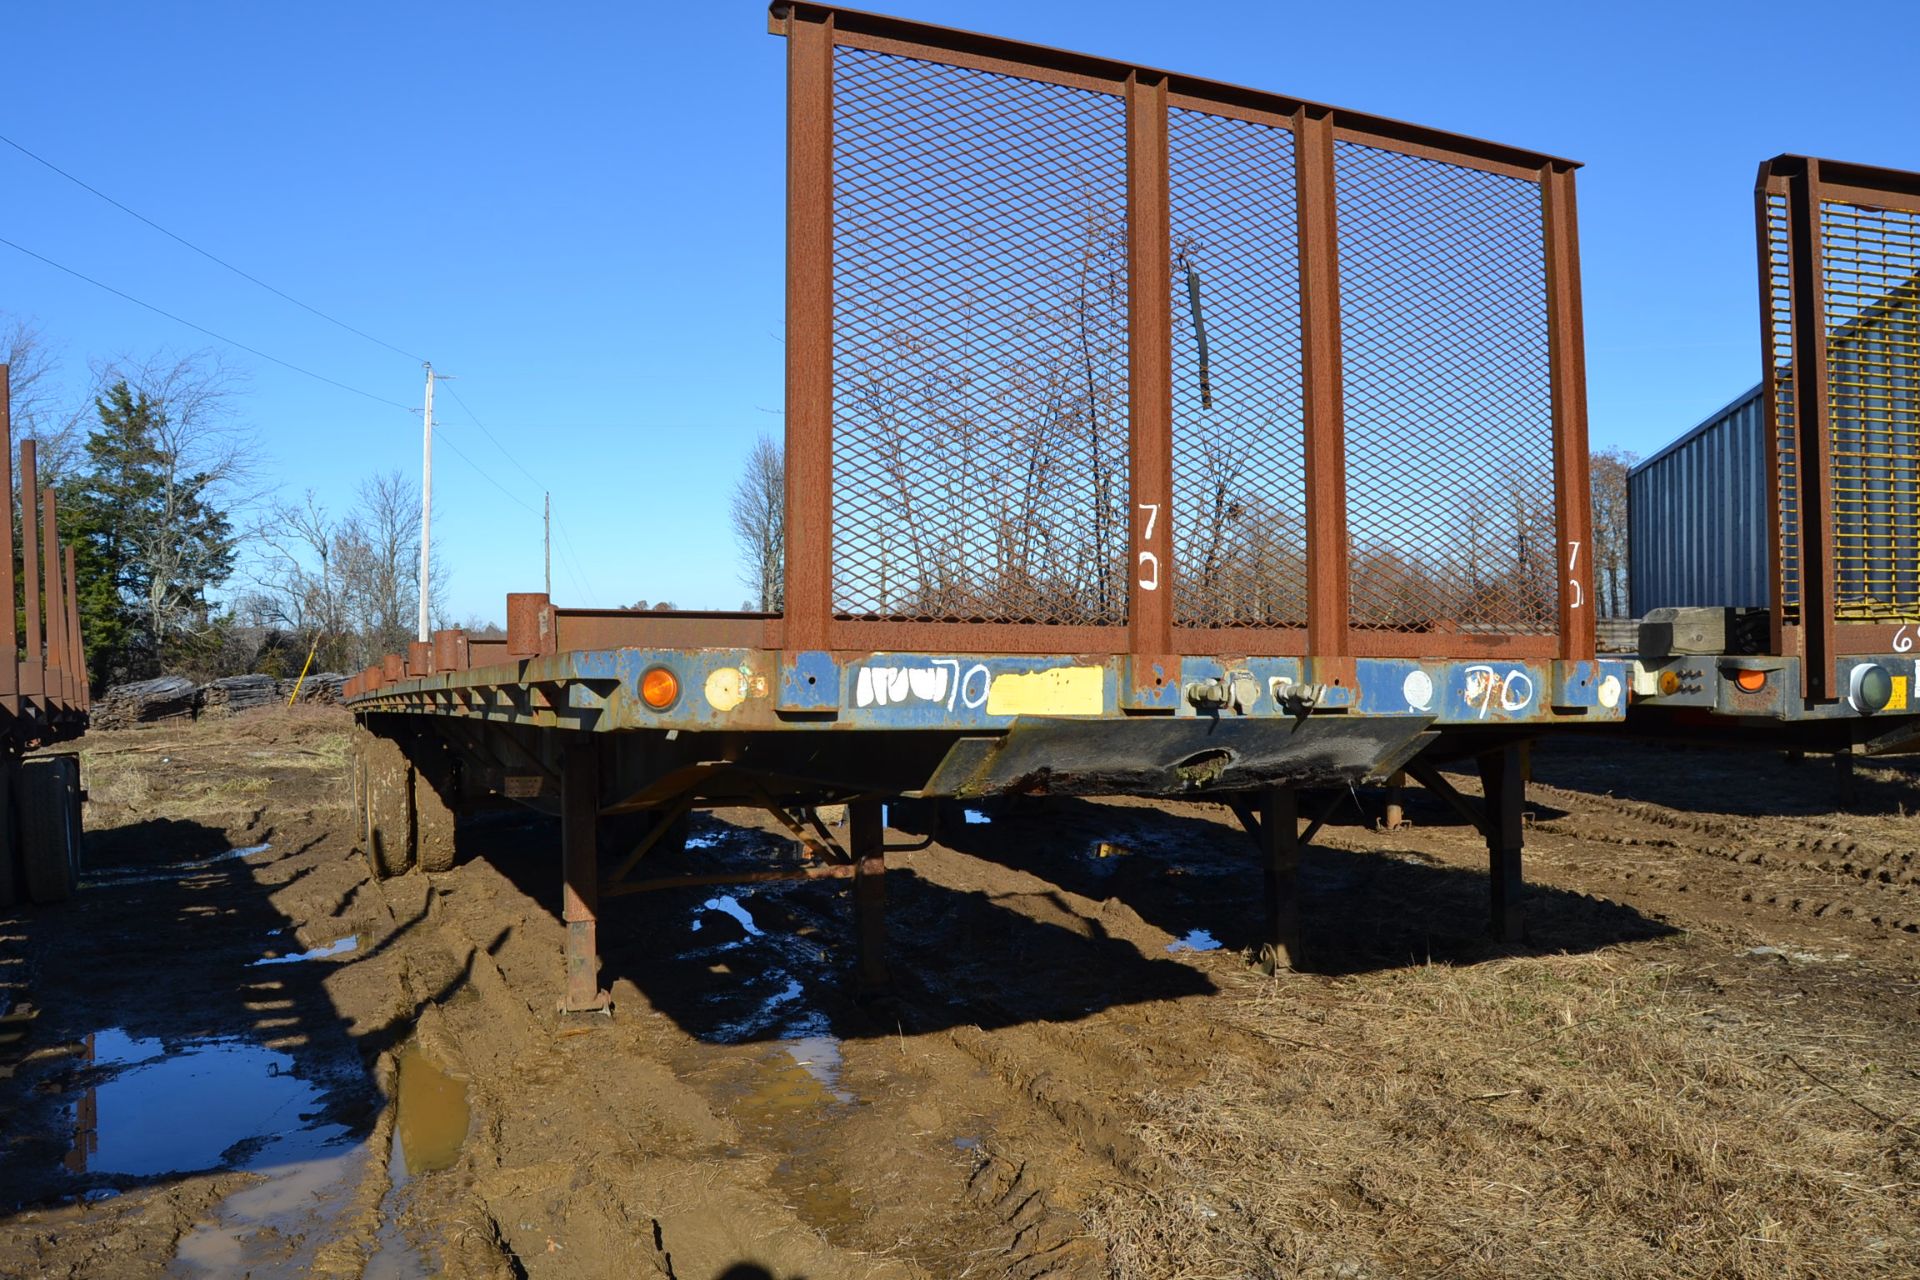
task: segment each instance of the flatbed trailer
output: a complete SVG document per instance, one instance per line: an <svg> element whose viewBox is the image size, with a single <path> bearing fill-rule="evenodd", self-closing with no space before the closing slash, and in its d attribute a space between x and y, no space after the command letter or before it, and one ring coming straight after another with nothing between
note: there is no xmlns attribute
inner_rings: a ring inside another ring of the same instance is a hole
<svg viewBox="0 0 1920 1280"><path fill-rule="evenodd" d="M1761 164L1755 190L1761 313L1762 380L1758 386L1638 468L1630 479L1636 611L1647 615L1633 668L1630 730L1666 737L1777 749L1877 755L1920 751L1920 670L1914 648L1920 633L1920 174L1784 154Z"/></svg>
<svg viewBox="0 0 1920 1280"><path fill-rule="evenodd" d="M1302 793L1410 773L1465 814L1487 837L1494 932L1521 937L1523 743L1543 731L1623 721L1630 664L1595 655L1573 162L1428 128L1140 66L821 5L775 3L770 28L788 40L788 242L785 520L777 609L741 614L565 609L540 594L509 595L504 641L443 630L349 679L369 855L379 874L451 866L456 815L503 798L560 815L566 940L564 1011L604 1009L594 931L601 897L730 878L638 876L691 808L751 804L772 812L811 856L805 866L743 877L851 879L863 986L884 986L884 802L1038 793L1185 796L1230 804L1265 858L1268 965L1297 960ZM1436 766L1477 761L1485 796L1462 796ZM847 804L844 840L818 808Z"/></svg>
<svg viewBox="0 0 1920 1280"><path fill-rule="evenodd" d="M75 551L58 539L56 494L38 485L36 441L20 441L18 499L15 494L9 367L0 363L0 489L6 507L0 522L0 601L22 601L12 645L0 646L0 911L22 900L47 905L67 899L78 881L81 859L84 794L77 754L28 754L78 738L87 727L90 702L75 581ZM15 519L20 527L20 548L15 549Z"/></svg>

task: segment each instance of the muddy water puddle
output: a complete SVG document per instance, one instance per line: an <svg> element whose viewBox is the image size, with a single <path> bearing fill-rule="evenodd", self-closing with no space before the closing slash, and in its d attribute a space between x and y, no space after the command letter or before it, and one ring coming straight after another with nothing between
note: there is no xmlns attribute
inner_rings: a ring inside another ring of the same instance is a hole
<svg viewBox="0 0 1920 1280"><path fill-rule="evenodd" d="M401 1049L396 1061L395 1122L387 1160L388 1190L381 1207L381 1223L362 1280L422 1280L432 1272L421 1249L400 1228L411 1180L421 1175L452 1167L466 1141L472 1120L465 1082L448 1073L415 1044L410 1043Z"/></svg>
<svg viewBox="0 0 1920 1280"><path fill-rule="evenodd" d="M702 1057L720 1053L723 1069L712 1076L689 1071L689 1078L711 1078L716 1100L753 1138L755 1145L775 1156L773 1182L806 1222L830 1232L860 1220L845 1178L837 1173L829 1140L834 1117L860 1102L844 1081L844 1049L827 1011L815 1003L809 988L831 979L820 968L831 963L818 944L771 923L786 918L780 910L761 908L750 894L712 896L695 907L689 925L691 947L715 960L708 966L714 985L706 1002L713 1021L699 1037L707 1045Z"/></svg>
<svg viewBox="0 0 1920 1280"><path fill-rule="evenodd" d="M356 951L361 940L356 936L350 935L329 943L300 952L266 956L250 962L248 967L257 967L296 963L326 958Z"/></svg>
<svg viewBox="0 0 1920 1280"><path fill-rule="evenodd" d="M83 1040L81 1068L86 1084L69 1108L74 1143L61 1164L75 1176L146 1179L228 1170L259 1175L260 1181L224 1199L212 1219L196 1226L179 1241L172 1272L179 1276L305 1275L311 1267L311 1250L330 1237L330 1218L367 1170L366 1146L346 1125L325 1120L328 1109L322 1087L300 1071L291 1055L249 1040L216 1037L164 1040L108 1027ZM107 1198L115 1189L95 1187L82 1194L86 1200Z"/></svg>
<svg viewBox="0 0 1920 1280"><path fill-rule="evenodd" d="M187 875L210 871L227 863L245 859L272 851L271 842L231 848L209 856L181 861L132 867L87 867L82 873L80 887L110 889L160 883L173 883Z"/></svg>

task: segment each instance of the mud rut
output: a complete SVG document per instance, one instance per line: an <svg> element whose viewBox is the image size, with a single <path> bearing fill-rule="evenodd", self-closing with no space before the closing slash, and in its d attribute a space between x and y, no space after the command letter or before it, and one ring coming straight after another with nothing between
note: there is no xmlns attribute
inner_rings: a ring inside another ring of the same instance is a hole
<svg viewBox="0 0 1920 1280"><path fill-rule="evenodd" d="M71 912L4 930L30 971L41 1051L91 1026L126 1022L125 966L195 952L150 1014L156 1034L241 1027L194 992L229 987L232 955L256 953L269 923L308 946L353 933L356 952L281 970L307 1041L292 1053L329 1087L327 1108L380 1150L393 1121L351 1066L390 1086L393 1052L410 1041L467 1081L474 1126L456 1163L393 1194L374 1161L332 1222L275 1255L330 1274L359 1275L389 1236L450 1276L1108 1276L1114 1263L1094 1224L1114 1197L1169 1203L1188 1195L1180 1174L1144 1135L1150 1098L1200 1086L1223 1057L1283 1077L1301 1048L1239 1017L1245 993L1272 985L1249 970L1260 879L1245 841L1217 806L1053 801L999 807L926 849L892 856L890 925L898 994L876 1005L850 998L852 943L845 897L820 884L726 895L700 889L617 900L603 917L604 978L618 1006L614 1018L559 1019L556 830L542 820L488 816L462 830L462 862L447 874L373 881L346 812L269 794L244 826L213 833L216 844L271 832L276 856L167 877L182 848L135 850L102 833L97 864L149 867L164 878L172 918L113 923L130 899L106 884ZM1429 960L1467 964L1531 950L1651 949L1703 973L1754 946L1850 961L1820 971L1823 1018L1844 1007L1910 1043L1916 1012L1916 894L1905 774L1869 774L1861 814L1835 813L1814 791L1827 775L1760 757L1652 756L1629 749L1599 757L1543 756L1529 794L1530 947L1500 948L1483 939L1483 844L1414 792L1408 828L1374 831L1379 797L1360 794L1310 850L1305 873L1308 973L1278 980L1307 1012L1346 980ZM228 1171L116 1185L113 1199L70 1203L104 1184L57 1174L71 1062L49 1052L0 1083L10 1125L0 1270L25 1275L166 1274L173 1251L247 1176ZM727 811L701 820L688 857L704 865L760 866L783 845L753 814ZM1713 787L1720 813L1701 817L1661 803L1677 770ZM1784 794L1805 794L1804 813L1761 815Z"/></svg>

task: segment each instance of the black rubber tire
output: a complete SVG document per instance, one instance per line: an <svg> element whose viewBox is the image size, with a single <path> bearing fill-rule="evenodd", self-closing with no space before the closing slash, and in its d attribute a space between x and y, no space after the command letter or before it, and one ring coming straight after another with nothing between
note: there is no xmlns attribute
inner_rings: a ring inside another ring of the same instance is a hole
<svg viewBox="0 0 1920 1280"><path fill-rule="evenodd" d="M57 757L39 757L23 761L19 770L16 803L22 864L28 897L36 904L49 905L67 900L74 886L73 865L73 801L68 792L66 765Z"/></svg>
<svg viewBox="0 0 1920 1280"><path fill-rule="evenodd" d="M424 872L439 873L451 870L456 862L456 811L449 798L458 792L450 761L438 761L432 772L437 776L429 778L429 770L417 767L412 770L412 794L415 825L415 864Z"/></svg>
<svg viewBox="0 0 1920 1280"><path fill-rule="evenodd" d="M412 768L396 742L370 734L366 752L366 780L368 823L367 857L376 878L387 879L404 874L413 865L415 836L413 802Z"/></svg>

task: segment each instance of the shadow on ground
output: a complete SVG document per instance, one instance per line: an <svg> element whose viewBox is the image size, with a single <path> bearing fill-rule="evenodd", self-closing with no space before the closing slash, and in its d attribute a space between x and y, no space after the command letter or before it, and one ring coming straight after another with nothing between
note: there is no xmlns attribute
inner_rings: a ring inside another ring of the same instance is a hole
<svg viewBox="0 0 1920 1280"><path fill-rule="evenodd" d="M897 856L888 874L888 931L895 1000L864 1006L848 990L856 959L846 882L672 889L606 900L599 919L603 986L628 980L689 1033L708 1042L746 1042L824 1033L843 1038L1081 1019L1102 1010L1217 991L1205 968L1171 953L1185 948L1252 953L1262 940L1262 875L1250 841L1232 825L1143 805L1052 798L975 810L976 821L943 827L940 867ZM1518 948L1494 943L1486 934L1488 881L1484 873L1449 866L1381 834L1378 849L1362 853L1314 845L1301 866L1306 969L1331 976L1425 963L1465 964L1524 951L1577 952L1672 932L1628 907L1544 886L1529 887L1530 940ZM485 856L549 911L559 910L558 827L549 820L501 815L461 830L462 856ZM650 859L646 875L761 869L794 857L788 841L764 831L702 814L686 853ZM1464 839L1479 837L1430 797L1411 793L1409 810L1423 826L1459 825ZM1378 796L1333 810L1330 828L1371 823ZM913 843L913 834L890 830L890 843Z"/></svg>
<svg viewBox="0 0 1920 1280"><path fill-rule="evenodd" d="M380 1048L378 1037L353 1038L321 984L333 967L356 956L305 963L257 963L304 947L269 898L298 876L273 874L273 865L335 838L320 834L281 849L265 829L237 848L224 831L195 822L155 818L87 835L86 870L79 891L63 905L16 908L0 918L0 1012L11 1007L23 1035L0 1051L0 1219L26 1207L102 1197L244 1163L293 1128L325 1133L328 1141L350 1143L366 1136L381 1103L364 1066Z"/></svg>

